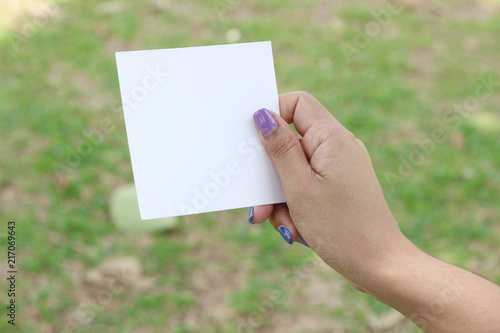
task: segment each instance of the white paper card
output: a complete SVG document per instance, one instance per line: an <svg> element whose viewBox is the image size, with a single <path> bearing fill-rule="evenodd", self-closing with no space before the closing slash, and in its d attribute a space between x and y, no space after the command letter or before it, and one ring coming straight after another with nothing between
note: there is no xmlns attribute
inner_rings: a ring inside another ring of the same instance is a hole
<svg viewBox="0 0 500 333"><path fill-rule="evenodd" d="M119 79L132 166L142 220L285 202L279 178L259 139L252 117L253 113L262 107L279 112L279 105L271 42L226 45L116 53Z"/></svg>

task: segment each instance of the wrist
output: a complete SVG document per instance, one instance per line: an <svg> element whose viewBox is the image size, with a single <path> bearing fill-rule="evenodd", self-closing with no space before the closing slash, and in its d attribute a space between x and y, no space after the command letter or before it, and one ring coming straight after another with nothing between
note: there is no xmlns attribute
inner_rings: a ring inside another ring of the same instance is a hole
<svg viewBox="0 0 500 333"><path fill-rule="evenodd" d="M379 258L374 266L366 274L368 277L361 286L363 291L384 302L384 295L389 295L400 290L407 288L408 276L414 274L415 267L422 267L430 257L413 244L413 243L402 234L397 239L393 239L383 255Z"/></svg>
<svg viewBox="0 0 500 333"><path fill-rule="evenodd" d="M392 254L387 256L377 269L374 269L372 277L364 287L366 292L380 301L394 308L399 309L404 308L406 301L418 299L418 293L420 288L414 288L422 282L420 275L435 265L435 259L431 257L417 247L409 240L404 236L396 246L392 248Z"/></svg>

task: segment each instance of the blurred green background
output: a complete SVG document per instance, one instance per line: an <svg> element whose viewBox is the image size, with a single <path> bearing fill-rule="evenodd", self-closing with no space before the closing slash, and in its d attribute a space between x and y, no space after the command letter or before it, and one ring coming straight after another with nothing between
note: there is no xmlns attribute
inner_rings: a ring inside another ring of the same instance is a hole
<svg viewBox="0 0 500 333"><path fill-rule="evenodd" d="M309 90L349 129L366 144L390 206L404 233L426 252L500 283L500 93L500 9L498 1L396 1L202 0L21 1L1 0L0 7L0 168L1 248L6 249L7 220L17 221L18 291L18 332L416 332L420 330L392 310L349 286L339 275L322 265L310 250L298 244L289 247L269 225L249 226L246 209L184 217L173 230L146 234L120 232L110 223L109 202L114 189L133 180L120 100L114 53L118 51L165 48L272 40L279 91ZM0 331L12 331L3 310ZM72 160L75 150L86 146L86 154ZM89 141L87 133L102 133L100 141ZM0 307L4 309L8 298L2 290ZM6 271L6 254L0 263L3 277ZM6 291L6 280L2 278L0 285ZM479 90L484 98L475 99ZM103 124L112 125L106 132Z"/></svg>

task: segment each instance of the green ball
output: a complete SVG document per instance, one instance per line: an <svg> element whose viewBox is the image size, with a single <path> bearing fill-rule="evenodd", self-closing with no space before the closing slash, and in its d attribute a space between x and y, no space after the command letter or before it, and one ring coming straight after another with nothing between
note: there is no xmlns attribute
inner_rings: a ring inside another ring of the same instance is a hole
<svg viewBox="0 0 500 333"><path fill-rule="evenodd" d="M141 220L138 203L136 190L134 184L126 184L116 189L111 197L110 204L110 214L112 222L119 230L132 233L144 233L172 229L177 225L179 217L173 217L148 220Z"/></svg>

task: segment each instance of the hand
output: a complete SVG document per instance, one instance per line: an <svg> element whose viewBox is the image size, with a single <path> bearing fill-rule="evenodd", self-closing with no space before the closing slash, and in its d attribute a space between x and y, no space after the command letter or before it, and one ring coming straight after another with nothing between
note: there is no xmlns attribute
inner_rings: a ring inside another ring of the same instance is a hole
<svg viewBox="0 0 500 333"><path fill-rule="evenodd" d="M341 274L356 287L361 290L373 272L393 253L409 243L401 232L387 205L364 144L345 128L310 94L301 92L280 95L281 116L263 109L256 112L254 116L264 147L276 168L281 180L287 204L268 205L255 207L252 219L254 223L263 223L268 217L271 223L284 237L290 243L298 241L301 236L314 251L330 266ZM291 122L302 137L301 142L290 126Z"/></svg>
<svg viewBox="0 0 500 333"><path fill-rule="evenodd" d="M253 114L264 146L275 166L282 182L286 204L271 205L255 207L252 220L258 224L269 218L272 224L289 243L299 240L301 236L326 263L345 277L353 286L401 312L426 332L500 332L500 288L491 282L464 270L436 259L422 252L403 236L386 203L364 144L345 128L315 99L307 93L297 92L280 96L281 116L263 109ZM302 138L301 142L288 124L293 123Z"/></svg>

